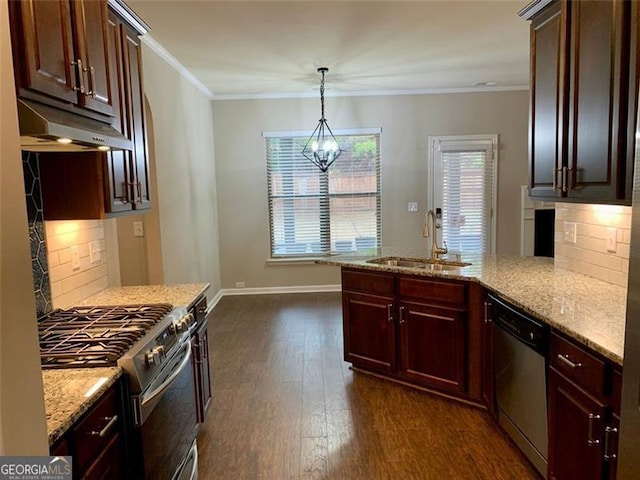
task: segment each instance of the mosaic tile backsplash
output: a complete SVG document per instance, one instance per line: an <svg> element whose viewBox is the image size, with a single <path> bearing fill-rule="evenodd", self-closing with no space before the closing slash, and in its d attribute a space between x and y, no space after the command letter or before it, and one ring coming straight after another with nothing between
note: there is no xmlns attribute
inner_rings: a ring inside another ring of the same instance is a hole
<svg viewBox="0 0 640 480"><path fill-rule="evenodd" d="M38 157L36 153L23 151L22 156L27 208L32 266L37 315L41 316L52 311L52 298L49 275L42 202Z"/></svg>

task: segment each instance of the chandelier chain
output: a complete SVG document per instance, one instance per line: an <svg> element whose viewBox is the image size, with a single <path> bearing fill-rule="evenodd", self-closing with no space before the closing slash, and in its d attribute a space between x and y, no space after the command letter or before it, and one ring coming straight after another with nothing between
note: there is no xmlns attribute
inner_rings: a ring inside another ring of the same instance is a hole
<svg viewBox="0 0 640 480"><path fill-rule="evenodd" d="M322 77L321 80L320 88L321 106L321 119L323 120L325 119L325 115L324 94L324 89L325 75L325 71L321 70Z"/></svg>

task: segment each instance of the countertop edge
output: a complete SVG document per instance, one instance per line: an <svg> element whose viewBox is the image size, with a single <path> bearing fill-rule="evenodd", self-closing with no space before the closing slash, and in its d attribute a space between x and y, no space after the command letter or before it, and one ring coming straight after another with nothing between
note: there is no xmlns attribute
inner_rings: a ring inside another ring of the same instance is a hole
<svg viewBox="0 0 640 480"><path fill-rule="evenodd" d="M465 274L463 266L459 271L440 271L388 266L367 263L365 258L360 259L354 258L341 260L319 259L315 263L326 265L380 272L397 273L417 276L466 281L474 282L489 290L515 306L525 311L544 323L576 340L619 366L623 365L623 357L603 346L597 342L554 320L505 293L489 282L472 274Z"/></svg>
<svg viewBox="0 0 640 480"><path fill-rule="evenodd" d="M93 394L81 403L80 407L76 409L73 413L68 415L59 425L52 429L47 426L48 432L49 447L54 445L73 425L78 419L94 405L97 401L123 374L122 368L114 367L114 371L108 378ZM43 384L47 384L47 380L44 378L48 370L43 370ZM45 400L45 407L47 406Z"/></svg>

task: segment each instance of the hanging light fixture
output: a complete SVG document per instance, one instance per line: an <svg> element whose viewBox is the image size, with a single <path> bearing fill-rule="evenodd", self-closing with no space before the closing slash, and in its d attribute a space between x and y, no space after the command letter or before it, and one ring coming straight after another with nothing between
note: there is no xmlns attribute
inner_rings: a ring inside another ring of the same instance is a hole
<svg viewBox="0 0 640 480"><path fill-rule="evenodd" d="M326 172L329 168L341 155L342 151L326 120L324 110L324 78L329 69L326 67L321 67L316 70L322 75L320 87L321 111L321 117L317 126L307 142L302 152L303 156L316 165L322 172Z"/></svg>

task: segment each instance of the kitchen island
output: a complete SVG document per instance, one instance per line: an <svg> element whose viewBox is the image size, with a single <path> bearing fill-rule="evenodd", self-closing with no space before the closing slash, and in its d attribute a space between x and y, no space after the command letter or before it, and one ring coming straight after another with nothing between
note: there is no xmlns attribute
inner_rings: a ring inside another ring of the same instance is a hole
<svg viewBox="0 0 640 480"><path fill-rule="evenodd" d="M461 259L472 265L453 270L432 271L421 268L399 267L369 263L371 259L384 257L399 258L429 258L425 251L380 248L377 252L364 255L339 255L328 259L318 260L317 263L372 271L383 271L410 275L476 282L545 323L586 345L618 365L622 365L624 345L624 331L626 315L626 289L606 282L554 266L553 259L544 257L531 257L467 255Z"/></svg>

